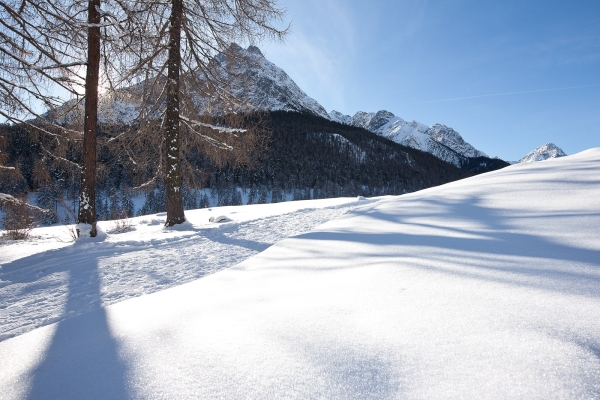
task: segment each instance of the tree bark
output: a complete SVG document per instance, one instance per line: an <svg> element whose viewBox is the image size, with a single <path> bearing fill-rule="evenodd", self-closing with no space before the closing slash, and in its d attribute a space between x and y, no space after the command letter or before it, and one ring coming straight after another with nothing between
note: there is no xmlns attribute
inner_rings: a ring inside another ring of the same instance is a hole
<svg viewBox="0 0 600 400"><path fill-rule="evenodd" d="M165 134L164 141L166 152L165 168L166 192L166 202L167 214L165 226L171 226L185 222L181 188L182 180L179 153L180 146L179 131L179 102L181 58L180 47L183 11L182 0L171 0L172 5L170 19L168 58L167 103L165 118Z"/></svg>
<svg viewBox="0 0 600 400"><path fill-rule="evenodd" d="M87 66L85 89L85 109L83 143L83 157L82 161L80 194L79 203L78 222L92 225L90 236L95 237L97 233L96 226L97 220L95 202L96 164L96 145L98 110L98 93L100 58L100 12L101 0L89 0L88 5L88 43Z"/></svg>

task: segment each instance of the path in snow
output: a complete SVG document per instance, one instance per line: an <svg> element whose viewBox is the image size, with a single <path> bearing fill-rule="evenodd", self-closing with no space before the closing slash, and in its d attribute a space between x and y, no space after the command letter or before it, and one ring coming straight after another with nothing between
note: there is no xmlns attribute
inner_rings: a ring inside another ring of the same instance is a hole
<svg viewBox="0 0 600 400"><path fill-rule="evenodd" d="M322 200L314 203L298 202L240 207L225 207L185 212L189 223L173 229L163 229L164 215L152 215L131 219L134 231L109 235L102 241L80 241L70 244L60 242L53 236L67 236L64 227L41 228L42 238L18 243L5 242L0 248L5 258L4 264L0 268L0 340L27 332L32 329L130 298L158 291L194 280L239 263L285 238L307 232L315 227L340 215L362 203L347 199ZM232 222L221 224L208 224L208 215L235 214L242 213L242 222ZM40 251L50 247L55 249L21 258L23 253ZM101 222L99 226L110 232L113 222ZM308 204L319 208L304 208Z"/></svg>

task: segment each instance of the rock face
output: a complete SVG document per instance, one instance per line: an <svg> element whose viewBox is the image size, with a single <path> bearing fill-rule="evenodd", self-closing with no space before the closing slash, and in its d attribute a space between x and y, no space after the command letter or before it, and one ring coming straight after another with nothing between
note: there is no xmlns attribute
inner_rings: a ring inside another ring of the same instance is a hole
<svg viewBox="0 0 600 400"><path fill-rule="evenodd" d="M552 143L545 143L547 144L538 147L519 160L519 163L525 163L536 162L546 160L551 158L555 158L567 156L565 152L554 144Z"/></svg>
<svg viewBox="0 0 600 400"><path fill-rule="evenodd" d="M225 55L221 54L215 57L214 62L218 63L223 79L228 85L228 89L242 104L245 109L255 111L259 110L272 111L281 110L285 111L308 112L325 118L329 118L327 111L315 100L310 97L298 87L294 81L280 68L266 59L258 47L250 46L245 50L236 44L232 44L229 50L236 57L228 59ZM217 106L213 112L224 112L223 107Z"/></svg>
<svg viewBox="0 0 600 400"><path fill-rule="evenodd" d="M454 165L460 167L466 158L487 157L486 154L476 149L471 145L463 140L459 133L444 125L438 124L429 127L416 121L408 122L388 111L382 110L375 113L369 113L360 111L351 117L333 110L329 115L330 119L344 124L361 127L394 141L400 144L430 153L441 159Z"/></svg>

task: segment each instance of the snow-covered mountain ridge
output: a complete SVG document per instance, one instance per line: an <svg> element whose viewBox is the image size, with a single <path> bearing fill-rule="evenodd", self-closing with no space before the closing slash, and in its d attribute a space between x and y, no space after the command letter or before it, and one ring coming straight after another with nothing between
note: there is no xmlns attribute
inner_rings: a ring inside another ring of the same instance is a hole
<svg viewBox="0 0 600 400"><path fill-rule="evenodd" d="M329 118L334 121L353 126L361 127L403 145L427 152L458 167L463 163L465 158L487 157L486 154L476 149L462 138L459 133L447 126L440 124L429 126L416 121L408 122L388 111L384 110L369 113L360 111L353 116L345 115L335 110L329 113Z"/></svg>
<svg viewBox="0 0 600 400"><path fill-rule="evenodd" d="M216 63L218 73L223 81L227 83L226 91L233 95L240 111L285 111L308 112L328 119L328 114L324 107L301 90L285 71L266 59L258 47L252 45L245 49L234 43L229 48L226 55L222 53L216 56L211 63ZM196 107L199 112L207 111L212 115L226 113L231 108L227 103L214 95L211 99L198 93Z"/></svg>
<svg viewBox="0 0 600 400"><path fill-rule="evenodd" d="M538 147L519 160L519 163L526 163L542 161L552 158L555 158L567 156L565 152L553 143L545 143L547 144Z"/></svg>
<svg viewBox="0 0 600 400"><path fill-rule="evenodd" d="M415 121L408 122L388 111L368 112L359 111L353 117L334 111L327 113L325 108L299 88L285 71L266 59L258 47L252 46L245 49L233 43L226 53L218 54L211 62L211 68L227 86L219 90L219 95L208 95L197 87L192 87L190 99L195 113L216 115L233 111L289 111L310 113L334 121L349 125L363 128L396 142L431 154L458 167L462 166L468 158L487 157L485 153L481 152L465 141L458 132L442 124L428 126ZM137 119L144 110L140 110L142 90L140 84L123 90L116 94L103 94L99 100L99 122L104 123L131 123ZM76 105L71 111L66 111L75 105L75 101L70 101L52 113L55 122L66 124L82 120L83 104ZM164 104L153 111L153 115L159 118L164 108ZM196 76L195 85L203 81L202 76Z"/></svg>

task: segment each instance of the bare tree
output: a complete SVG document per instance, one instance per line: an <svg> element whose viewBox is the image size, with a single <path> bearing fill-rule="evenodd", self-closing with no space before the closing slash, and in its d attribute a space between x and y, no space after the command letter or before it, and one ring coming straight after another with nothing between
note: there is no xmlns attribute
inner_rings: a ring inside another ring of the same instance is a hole
<svg viewBox="0 0 600 400"><path fill-rule="evenodd" d="M282 39L288 28L277 28L275 24L284 18L285 10L278 8L276 0L170 0L165 2L157 1L148 1L149 6L142 12L138 10L134 17L140 34L132 38L119 54L127 56L118 60L123 67L114 69L128 72L113 82L116 88L131 82L141 82L138 93L143 100L139 120L156 120L157 113L161 118L163 159L162 176L165 182L167 214L165 225L170 226L184 222L181 157L182 153L182 132L188 133L212 147L233 154L238 154L227 139L244 142L239 136L245 136L245 143L261 141L249 138L246 128L216 125L198 117L210 110L199 108L195 96L210 98L229 105L225 110L236 111L233 106L240 110L241 104L234 94L227 91L227 75L213 58L219 53L232 61L238 56L232 43L238 41L254 42L263 39ZM126 134L118 135L118 140L126 142ZM228 119L234 126L236 121Z"/></svg>
<svg viewBox="0 0 600 400"><path fill-rule="evenodd" d="M198 116L208 110L200 110L193 97L219 98L220 102L240 106L234 95L226 90L226 78L212 58L220 52L232 59L236 57L228 45L236 41L254 42L265 38L281 39L287 32L271 23L282 19L284 11L277 7L276 0L171 0L165 1L113 0L0 0L0 56L0 115L9 121L30 124L49 141L41 147L45 153L61 162L70 163L63 155L66 142L82 140L81 182L78 222L92 225L91 236L95 235L96 214L95 199L96 157L98 117L98 85L102 76L113 97L127 92L142 102L136 124L137 139L129 140L133 135L118 135L114 143L121 143L130 160L134 160L131 143L139 143L140 126L164 132L159 145L164 155L159 163L166 186L167 212L166 226L184 222L182 195L181 133L185 132L215 149L226 151L230 156L210 155L221 161L235 159L241 163L248 163L248 157L240 157L235 147L227 143L233 141L241 148L264 143L239 126L241 121L230 118L229 127L216 126ZM74 99L61 105L63 98L51 94L58 88ZM36 102L52 111L42 116L36 108ZM83 106L83 120L71 117ZM160 129L156 129L156 119L162 119Z"/></svg>
<svg viewBox="0 0 600 400"><path fill-rule="evenodd" d="M61 155L70 141L82 142L82 157L80 165L80 188L78 222L92 225L91 236L96 236L96 211L95 202L97 129L98 121L98 88L101 72L101 43L104 36L106 58L110 55L111 44L127 40L123 27L128 23L114 17L112 10L128 10L140 1L98 0L0 0L0 116L11 122L31 127L36 135L40 135L42 149L49 156L66 163L74 164ZM78 126L71 118L82 103L84 107L82 126ZM51 110L48 114L41 115L41 107ZM72 97L71 101L65 103L65 97ZM106 10L100 9L104 3Z"/></svg>

